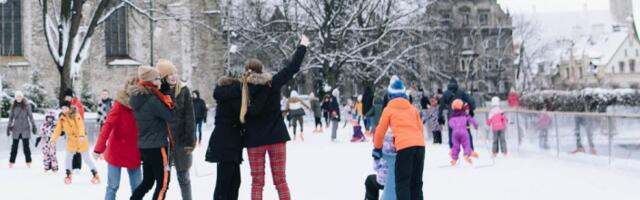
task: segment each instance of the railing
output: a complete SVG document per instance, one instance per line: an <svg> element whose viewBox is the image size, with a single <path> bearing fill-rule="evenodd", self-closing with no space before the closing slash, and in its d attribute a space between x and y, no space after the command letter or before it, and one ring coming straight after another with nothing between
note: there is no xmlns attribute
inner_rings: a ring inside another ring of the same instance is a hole
<svg viewBox="0 0 640 200"><path fill-rule="evenodd" d="M591 163L611 165L640 162L640 115L634 114L583 113L569 112L553 112L516 109L504 111L510 121L506 131L507 143L511 153L525 154L530 153L544 154L554 156L560 159L573 160ZM488 117L488 110L481 109L477 111L476 118L481 125L480 131L473 133L476 138L488 138L490 142L493 135L485 122ZM474 140L475 147L487 145L490 150L492 144L483 144L482 140ZM544 123L547 116L550 123Z"/></svg>

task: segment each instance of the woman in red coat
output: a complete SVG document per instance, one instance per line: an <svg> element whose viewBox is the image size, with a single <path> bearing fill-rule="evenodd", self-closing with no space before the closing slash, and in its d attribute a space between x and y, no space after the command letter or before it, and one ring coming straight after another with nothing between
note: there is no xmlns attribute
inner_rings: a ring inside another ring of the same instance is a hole
<svg viewBox="0 0 640 200"><path fill-rule="evenodd" d="M138 130L134 116L129 104L129 96L126 92L129 86L137 84L137 78L132 78L127 81L124 90L117 93L116 100L112 109L109 113L102 128L94 149L94 155L96 159L103 158L108 164L108 181L105 199L115 200L120 181L121 168L127 168L130 180L130 184L132 192L141 182L141 159L137 144L138 134Z"/></svg>

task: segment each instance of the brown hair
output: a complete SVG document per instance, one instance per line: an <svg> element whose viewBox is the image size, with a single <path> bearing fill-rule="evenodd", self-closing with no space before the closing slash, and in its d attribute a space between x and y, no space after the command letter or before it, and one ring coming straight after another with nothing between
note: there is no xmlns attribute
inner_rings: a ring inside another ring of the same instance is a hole
<svg viewBox="0 0 640 200"><path fill-rule="evenodd" d="M256 59L250 59L245 62L245 69L246 71L250 71L256 73L263 73L264 66L261 61L260 61Z"/></svg>

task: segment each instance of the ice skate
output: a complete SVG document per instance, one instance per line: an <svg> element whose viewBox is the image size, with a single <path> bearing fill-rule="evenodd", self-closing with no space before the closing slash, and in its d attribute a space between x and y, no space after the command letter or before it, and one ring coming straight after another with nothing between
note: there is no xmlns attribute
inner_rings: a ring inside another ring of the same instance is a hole
<svg viewBox="0 0 640 200"><path fill-rule="evenodd" d="M476 152L474 151L471 153L471 157L476 158L480 157L478 156L480 155Z"/></svg>
<svg viewBox="0 0 640 200"><path fill-rule="evenodd" d="M26 163L27 167L27 168L31 168L31 163Z"/></svg>
<svg viewBox="0 0 640 200"><path fill-rule="evenodd" d="M304 133L302 132L301 131L299 136L300 138L299 137L300 141L304 142Z"/></svg>
<svg viewBox="0 0 640 200"><path fill-rule="evenodd" d="M15 163L9 163L9 168L13 168L14 164Z"/></svg>
<svg viewBox="0 0 640 200"><path fill-rule="evenodd" d="M467 163L472 164L473 164L473 162L471 158L472 157L466 156L464 157L466 158L464 158Z"/></svg>
<svg viewBox="0 0 640 200"><path fill-rule="evenodd" d="M100 177L98 174L96 170L92 170L91 173L92 171L93 176L91 180L91 183L94 184L99 184L101 182Z"/></svg>
<svg viewBox="0 0 640 200"><path fill-rule="evenodd" d="M67 175L64 180L64 182L67 186L68 185L72 183L72 180L71 175Z"/></svg>
<svg viewBox="0 0 640 200"><path fill-rule="evenodd" d="M585 153L585 149L581 147L579 148L578 148L575 150L569 153L573 154L580 153Z"/></svg>
<svg viewBox="0 0 640 200"><path fill-rule="evenodd" d="M451 160L450 162L451 166L456 166L457 164L457 160Z"/></svg>

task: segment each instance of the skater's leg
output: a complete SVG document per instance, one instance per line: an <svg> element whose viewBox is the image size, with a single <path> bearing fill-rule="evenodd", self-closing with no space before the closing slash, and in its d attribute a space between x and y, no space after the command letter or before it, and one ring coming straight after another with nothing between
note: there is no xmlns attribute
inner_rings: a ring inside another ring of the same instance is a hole
<svg viewBox="0 0 640 200"><path fill-rule="evenodd" d="M179 170L181 171L177 171L178 180L181 192L182 199L185 200L191 200L192 198L192 192L190 179L189 170Z"/></svg>
<svg viewBox="0 0 640 200"><path fill-rule="evenodd" d="M332 121L332 131L331 138L332 140L336 140L337 136L337 131L339 123L339 121L333 120Z"/></svg>
<svg viewBox="0 0 640 200"><path fill-rule="evenodd" d="M107 167L108 167L107 180L107 184L105 196L105 200L115 200L116 198L116 194L119 188L120 180L121 176L121 168L108 164Z"/></svg>
<svg viewBox="0 0 640 200"><path fill-rule="evenodd" d="M153 175L155 178L156 185L153 197L153 200L164 200L166 196L166 193L168 189L170 178L170 171L168 155L166 147L161 147L159 153L155 153L155 161L152 169L153 171Z"/></svg>
<svg viewBox="0 0 640 200"><path fill-rule="evenodd" d="M460 151L460 147L462 140L461 142L461 137L456 137L452 138L451 158L453 160L458 160Z"/></svg>
<svg viewBox="0 0 640 200"><path fill-rule="evenodd" d="M10 154L10 163L14 164L17 156L17 151L20 139L13 139L12 142Z"/></svg>
<svg viewBox="0 0 640 200"><path fill-rule="evenodd" d="M72 168L73 163L72 163L74 155L75 155L75 152L72 152L66 151L65 162L65 169L67 170L71 170Z"/></svg>
<svg viewBox="0 0 640 200"><path fill-rule="evenodd" d="M23 151L25 158L26 163L30 163L32 162L30 146L29 145L29 140L28 138L26 139L22 139L23 143Z"/></svg>
<svg viewBox="0 0 640 200"><path fill-rule="evenodd" d="M141 149L142 169L143 177L142 181L136 188L132 193L131 200L141 200L144 196L153 186L155 182L154 171L153 172L154 164L162 164L156 160L156 156L152 154L157 154L158 149Z"/></svg>
<svg viewBox="0 0 640 200"><path fill-rule="evenodd" d="M277 144L269 145L267 150L269 155L270 161L271 170L274 184L279 196L279 200L290 200L291 198L290 193L286 179L286 143L281 143Z"/></svg>
<svg viewBox="0 0 640 200"><path fill-rule="evenodd" d="M265 146L256 147L248 148L248 153L251 171L252 180L251 199L254 200L262 200L262 195L265 182L265 158L267 150Z"/></svg>
<svg viewBox="0 0 640 200"><path fill-rule="evenodd" d="M452 134L452 130L449 126L448 129L448 134L449 144L449 148L452 149L453 147L453 139L454 141Z"/></svg>
<svg viewBox="0 0 640 200"><path fill-rule="evenodd" d="M470 129L467 129L468 136L468 140L470 145L471 150L473 151L475 150L473 142L473 139Z"/></svg>
<svg viewBox="0 0 640 200"><path fill-rule="evenodd" d="M506 154L508 152L507 147L506 138L504 130L502 132L501 130L498 134L500 142L499 141L500 147L500 149L501 153Z"/></svg>
<svg viewBox="0 0 640 200"><path fill-rule="evenodd" d="M464 156L467 157L471 156L473 150L472 149L470 143L470 137L469 139L468 135L462 135L460 139L461 143L461 144L463 147L464 152Z"/></svg>
<svg viewBox="0 0 640 200"><path fill-rule="evenodd" d="M82 156L82 160L84 160L85 164L89 165L90 169L92 170L96 170L96 168L95 164L93 160L90 156L88 152L82 152L81 155Z"/></svg>
<svg viewBox="0 0 640 200"><path fill-rule="evenodd" d="M415 152L416 150L415 158L413 161L413 170L411 178L412 178L411 183L411 199L414 200L423 200L423 193L422 189L423 183L423 173L424 167L425 151L424 147L419 147L415 148Z"/></svg>
<svg viewBox="0 0 640 200"><path fill-rule="evenodd" d="M239 180L240 176L239 167L239 163L235 162L220 162L217 166L217 175L215 188L214 193L214 200L238 200Z"/></svg>
<svg viewBox="0 0 640 200"><path fill-rule="evenodd" d="M414 168L414 162L416 153L414 148L407 148L409 149L404 149L397 152L397 159L395 165L395 169L403 169L401 170L395 170L395 178L396 194L397 200L411 200L411 184Z"/></svg>
<svg viewBox="0 0 640 200"><path fill-rule="evenodd" d="M132 191L133 191L141 184L142 180L142 171L140 167L132 169L127 169L128 174L129 178L129 182L131 190Z"/></svg>
<svg viewBox="0 0 640 200"><path fill-rule="evenodd" d="M499 152L500 138L499 134L500 134L498 130L497 132L493 132L493 137L492 152L493 154L497 154Z"/></svg>

